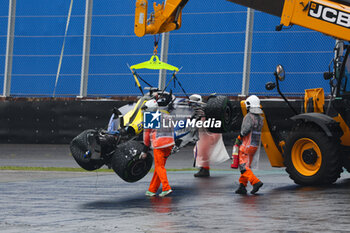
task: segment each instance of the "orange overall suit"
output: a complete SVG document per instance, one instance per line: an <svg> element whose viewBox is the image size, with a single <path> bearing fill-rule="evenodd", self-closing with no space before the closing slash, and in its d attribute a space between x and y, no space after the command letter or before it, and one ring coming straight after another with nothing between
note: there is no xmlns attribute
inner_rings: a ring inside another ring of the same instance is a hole
<svg viewBox="0 0 350 233"><path fill-rule="evenodd" d="M242 124L241 130L240 137L242 141L242 145L239 148L239 167L241 174L239 179L239 183L247 186L248 181L253 185L254 185L261 181L254 175L250 167L251 163L256 152L259 146L262 126L263 126L263 117L258 114L254 114L249 112L244 118Z"/></svg>
<svg viewBox="0 0 350 233"><path fill-rule="evenodd" d="M174 143L174 132L172 127L165 128L161 126L161 129L145 129L144 134L144 143L146 147L153 147L154 161L155 167L154 172L148 191L156 194L161 182L162 186L162 192L166 191L171 190L167 177L165 166L166 161L170 154ZM162 113L162 119L170 116L168 114Z"/></svg>

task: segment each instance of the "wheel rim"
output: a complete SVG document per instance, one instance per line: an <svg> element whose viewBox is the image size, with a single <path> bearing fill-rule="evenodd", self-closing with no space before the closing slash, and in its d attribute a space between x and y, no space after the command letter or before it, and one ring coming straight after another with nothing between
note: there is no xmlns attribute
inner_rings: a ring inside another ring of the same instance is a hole
<svg viewBox="0 0 350 233"><path fill-rule="evenodd" d="M296 170L301 174L305 176L311 176L317 173L319 170L321 166L322 160L322 155L321 151L316 143L312 140L308 138L300 138L302 139L297 140L293 146L291 156L292 158L292 162Z"/></svg>

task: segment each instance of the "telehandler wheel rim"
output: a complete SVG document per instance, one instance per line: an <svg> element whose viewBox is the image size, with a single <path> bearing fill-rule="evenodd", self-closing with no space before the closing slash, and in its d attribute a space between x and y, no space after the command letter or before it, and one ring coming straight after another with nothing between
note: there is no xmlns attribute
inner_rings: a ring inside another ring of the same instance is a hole
<svg viewBox="0 0 350 233"><path fill-rule="evenodd" d="M320 149L317 144L312 140L308 138L301 138L295 142L293 146L291 155L292 157L292 161L295 168L301 175L307 176L311 176L317 173L319 170L321 166L322 160L322 154ZM314 155L317 156L314 163L310 163L309 161L305 161L305 157L302 155L307 152L311 150L313 151L317 154Z"/></svg>

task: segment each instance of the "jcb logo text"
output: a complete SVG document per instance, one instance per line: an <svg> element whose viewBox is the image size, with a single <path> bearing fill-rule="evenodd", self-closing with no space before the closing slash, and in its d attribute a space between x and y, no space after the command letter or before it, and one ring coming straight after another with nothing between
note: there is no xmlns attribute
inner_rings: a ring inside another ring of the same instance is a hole
<svg viewBox="0 0 350 233"><path fill-rule="evenodd" d="M326 6L313 2L311 2L311 5L309 11L308 16L322 20L331 23L338 25L343 27L350 28L350 14L330 7Z"/></svg>

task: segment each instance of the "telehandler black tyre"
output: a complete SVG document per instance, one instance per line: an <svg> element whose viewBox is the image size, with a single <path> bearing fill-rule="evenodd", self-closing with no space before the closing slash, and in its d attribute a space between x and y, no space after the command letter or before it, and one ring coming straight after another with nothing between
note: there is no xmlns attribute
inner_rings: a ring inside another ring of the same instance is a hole
<svg viewBox="0 0 350 233"><path fill-rule="evenodd" d="M346 151L342 151L342 165L349 173L350 171L350 151L348 150L344 150Z"/></svg>
<svg viewBox="0 0 350 233"><path fill-rule="evenodd" d="M312 123L304 123L294 128L291 132L286 142L286 146L284 154L284 162L286 167L286 171L290 177L296 184L309 186L314 185L332 184L339 178L342 171L341 160L339 151L340 147L340 142L339 138L329 138L324 131L316 125Z"/></svg>
<svg viewBox="0 0 350 233"><path fill-rule="evenodd" d="M206 117L206 119L211 119L220 120L221 122L221 127L219 128L211 127L210 126L209 131L215 133L225 133L231 131L233 126L234 120L237 113L236 112L233 105L226 96L214 96L210 98L209 99L204 110Z"/></svg>
<svg viewBox="0 0 350 233"><path fill-rule="evenodd" d="M146 159L140 159L139 156L143 150L143 146L140 142L134 141L128 141L117 146L117 147L112 157L111 165L116 174L126 182L135 182L141 179L148 173L152 166L153 160L152 154L148 153Z"/></svg>
<svg viewBox="0 0 350 233"><path fill-rule="evenodd" d="M70 144L70 150L73 157L76 161L82 168L86 170L91 171L98 169L104 165L104 161L100 159L99 160L88 158L90 157L86 156L86 152L88 151L88 135L97 131L95 130L89 129L84 131L73 139Z"/></svg>

